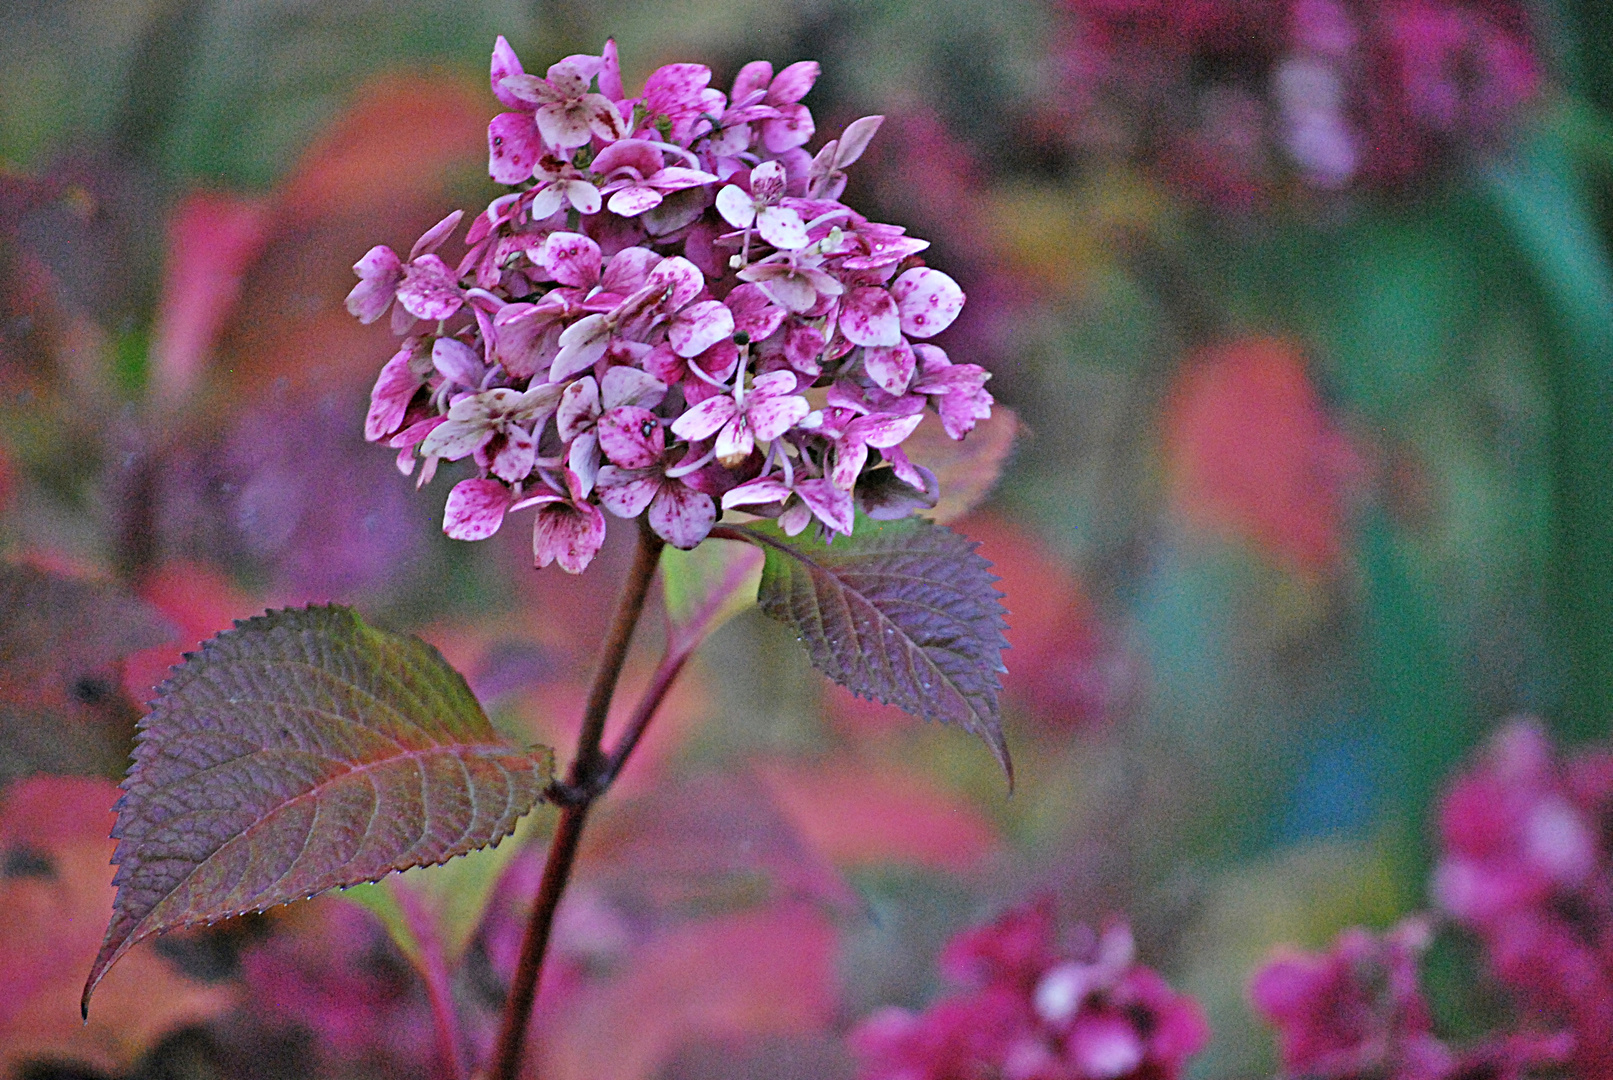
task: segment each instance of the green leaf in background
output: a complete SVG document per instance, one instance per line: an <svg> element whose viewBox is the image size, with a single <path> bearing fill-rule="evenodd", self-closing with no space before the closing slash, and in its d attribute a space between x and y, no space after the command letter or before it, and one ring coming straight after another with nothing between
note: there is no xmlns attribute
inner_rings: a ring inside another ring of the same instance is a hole
<svg viewBox="0 0 1613 1080"><path fill-rule="evenodd" d="M333 888L377 880L392 871L440 863L505 838L541 798L553 776L553 753L546 748L518 749L496 733L464 680L425 641L370 628L350 609L332 606L270 612L211 639L164 683L142 728L117 815L116 898L106 937L84 990L84 1005L105 971L135 943L158 932L268 908Z"/></svg>
<svg viewBox="0 0 1613 1080"><path fill-rule="evenodd" d="M430 933L450 969L463 956L484 916L493 891L508 864L536 831L540 816L529 815L521 820L511 837L494 847L471 852L442 864L410 869L377 882L362 883L346 890L342 897L375 913L403 953L418 966L425 965L423 934Z"/></svg>
<svg viewBox="0 0 1613 1080"><path fill-rule="evenodd" d="M1544 125L1514 157L1491 164L1483 174L1489 195L1531 271L1540 292L1552 350L1549 365L1555 409L1554 557L1552 591L1555 631L1566 652L1568 674L1567 699L1557 720L1560 732L1574 738L1605 737L1613 710L1613 481L1613 270L1589 200L1569 158L1573 128L1560 123Z"/></svg>
<svg viewBox="0 0 1613 1080"><path fill-rule="evenodd" d="M711 539L688 551L666 546L659 561L669 632L669 652L687 654L725 622L755 604L764 559L762 553L748 544Z"/></svg>

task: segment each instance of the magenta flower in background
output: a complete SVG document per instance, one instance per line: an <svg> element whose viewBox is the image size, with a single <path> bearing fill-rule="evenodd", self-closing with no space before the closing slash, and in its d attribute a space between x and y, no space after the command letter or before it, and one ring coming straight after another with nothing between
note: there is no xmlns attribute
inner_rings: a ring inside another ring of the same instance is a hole
<svg viewBox="0 0 1613 1080"><path fill-rule="evenodd" d="M1145 0L1067 0L1073 20L1065 53L1066 93L1051 124L1079 148L1138 155L1194 194L1220 205L1254 205L1277 194L1289 176L1317 193L1353 188L1402 189L1469 151L1491 147L1505 136L1540 90L1541 76L1523 5L1506 0L1275 0L1201 0L1177 5Z"/></svg>
<svg viewBox="0 0 1613 1080"><path fill-rule="evenodd" d="M1420 960L1433 938L1429 921L1412 917L1383 935L1357 927L1341 932L1330 951L1318 953L1282 950L1255 975L1248 989L1252 1006L1275 1028L1283 1076L1400 1080L1462 1080L1466 1078L1519 1078L1562 1063L1574 1041L1562 1033L1516 1033L1489 1037L1461 1050L1435 1036L1432 1015L1420 985Z"/></svg>
<svg viewBox="0 0 1613 1080"><path fill-rule="evenodd" d="M1456 923L1476 934L1485 948L1488 967L1529 1016L1565 1029L1572 1036L1575 1076L1613 1077L1613 857L1605 828L1613 813L1613 755L1603 749L1560 760L1538 724L1524 719L1508 726L1494 737L1480 761L1451 785L1440 809L1441 856L1430 887L1436 904Z"/></svg>
<svg viewBox="0 0 1613 1080"><path fill-rule="evenodd" d="M861 1080L971 1080L987 1076L1015 1080L1169 1080L1182 1074L1188 1060L1208 1043L1209 1030L1196 1001L1171 989L1157 973L1137 963L1131 933L1124 923L1115 923L1074 951L1060 950L1049 904L1013 910L991 924L966 931L948 945L941 958L942 973L963 989L919 1014L892 1007L865 1019L850 1036L861 1063Z"/></svg>
<svg viewBox="0 0 1613 1080"><path fill-rule="evenodd" d="M489 84L506 111L488 124L489 173L514 188L473 218L457 268L436 254L461 221L458 211L427 232L404 260L382 245L360 259L348 309L366 323L391 310L398 334L415 331L383 368L374 388L364 434L399 451L399 470L429 484L440 462L470 461L477 473L455 484L446 504L444 531L464 541L490 537L511 512L535 507L534 560L580 573L603 543L606 516L637 517L675 547L694 547L726 512L777 517L792 535L815 521L826 534L852 532L857 501L884 518L936 503L934 478L910 463L900 446L932 408L951 437L962 438L992 408L983 368L958 364L927 342L957 319L966 298L954 279L921 261L927 242L866 218L839 201L848 169L862 157L882 118L865 116L813 154L804 148L816 131L805 97L818 77L818 64L803 60L776 73L763 61L745 65L728 95L710 85L711 71L697 64L667 64L648 77L642 98L627 97L612 44L598 56L569 55L534 77L501 37L493 52ZM809 390L832 407L814 410Z"/></svg>

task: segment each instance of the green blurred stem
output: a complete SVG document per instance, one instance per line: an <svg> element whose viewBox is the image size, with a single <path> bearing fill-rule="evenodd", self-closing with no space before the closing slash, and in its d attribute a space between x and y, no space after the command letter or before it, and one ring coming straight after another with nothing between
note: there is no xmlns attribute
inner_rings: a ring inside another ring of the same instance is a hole
<svg viewBox="0 0 1613 1080"><path fill-rule="evenodd" d="M641 522L637 549L585 708L576 752L564 784L556 785L552 795L563 807L533 907L503 1017L500 1035L489 1072L490 1080L517 1080L542 968L558 906L568 884L588 812L637 742L637 738L607 759L601 748L605 725L635 630L639 622L665 544ZM644 715L636 724L640 734L676 674L672 671L647 709L642 701L638 711Z"/></svg>
<svg viewBox="0 0 1613 1080"><path fill-rule="evenodd" d="M1566 656L1567 692L1556 720L1559 733L1574 740L1604 736L1613 710L1613 270L1589 200L1571 161L1572 114L1545 126L1513 159L1490 166L1484 177L1491 199L1535 280L1549 345L1549 376L1554 406L1553 579L1550 583L1556 636Z"/></svg>

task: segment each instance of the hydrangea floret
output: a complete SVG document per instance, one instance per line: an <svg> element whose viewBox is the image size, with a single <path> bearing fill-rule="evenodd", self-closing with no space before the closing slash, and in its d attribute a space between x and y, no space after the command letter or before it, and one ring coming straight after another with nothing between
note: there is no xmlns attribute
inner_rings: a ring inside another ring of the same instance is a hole
<svg viewBox="0 0 1613 1080"><path fill-rule="evenodd" d="M956 320L966 297L952 277L922 262L928 242L864 217L840 201L847 177L883 121L865 116L813 153L814 120L803 100L819 74L816 62L746 64L725 95L701 64L671 64L654 71L637 97L626 94L613 42L597 56L574 54L531 76L502 36L492 54L491 91L508 110L488 124L489 174L510 188L470 222L456 267L437 254L463 220L456 211L423 235L405 259L379 245L360 258L347 308L365 324L391 311L391 327L405 341L375 382L364 435L399 451L399 470L427 485L441 461L469 460L477 471L450 490L443 523L449 537L475 541L495 534L509 513L535 507L534 561L581 573L604 541L606 516L639 517L664 541L684 549L697 545L726 513L773 517L793 536L814 523L828 537L852 532L858 507L876 519L902 516L937 499L935 478L900 449L930 409L954 440L990 414L989 373L975 364L955 363L930 340Z"/></svg>

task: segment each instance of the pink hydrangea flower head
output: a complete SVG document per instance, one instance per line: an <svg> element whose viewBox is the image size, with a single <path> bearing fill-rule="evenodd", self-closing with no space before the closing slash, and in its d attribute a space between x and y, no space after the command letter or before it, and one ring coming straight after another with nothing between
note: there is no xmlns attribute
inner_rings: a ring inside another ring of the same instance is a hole
<svg viewBox="0 0 1613 1080"><path fill-rule="evenodd" d="M429 484L441 464L463 471L449 493L443 526L454 539L493 536L510 513L534 510L534 561L579 573L599 550L609 517L640 518L671 545L693 547L728 514L776 518L785 532L851 533L859 512L890 519L936 503L935 476L910 461L901 446L930 410L956 439L991 411L984 370L952 361L930 341L954 320L965 299L953 279L921 261L928 244L897 226L870 221L840 201L846 179L881 126L881 117L864 117L813 152L816 126L806 99L820 70L805 60L777 71L761 60L742 67L729 95L714 87L704 65L673 63L654 71L636 98L623 87L615 48L559 59L539 78L501 37L493 47L489 84L503 111L488 124L489 175L512 188L473 217L456 264L440 254L462 221L457 211L424 234L405 258L379 245L360 258L348 309L367 324L391 312L394 332L411 335L379 372L364 425L366 437L398 451L399 470Z"/></svg>

